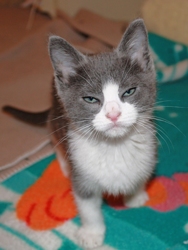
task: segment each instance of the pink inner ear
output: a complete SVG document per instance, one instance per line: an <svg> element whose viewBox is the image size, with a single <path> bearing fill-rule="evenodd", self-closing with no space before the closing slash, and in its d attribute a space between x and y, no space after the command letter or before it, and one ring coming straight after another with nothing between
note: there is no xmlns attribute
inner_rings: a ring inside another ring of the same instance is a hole
<svg viewBox="0 0 188 250"><path fill-rule="evenodd" d="M133 64L135 63L133 62L138 62L142 69L145 70L146 70L148 62L147 61L149 57L145 58L144 55L143 50L141 47L138 51L134 51L136 52L132 54L131 59Z"/></svg>
<svg viewBox="0 0 188 250"><path fill-rule="evenodd" d="M67 63L69 62L62 64L60 64L58 65L60 70L62 73L64 79L66 79L69 77L67 76L74 75L76 73L72 66L71 67L71 63Z"/></svg>
<svg viewBox="0 0 188 250"><path fill-rule="evenodd" d="M143 56L143 48L140 48L134 52L133 53L131 57L132 62L133 61L137 60L139 63L143 63L143 59L144 61Z"/></svg>

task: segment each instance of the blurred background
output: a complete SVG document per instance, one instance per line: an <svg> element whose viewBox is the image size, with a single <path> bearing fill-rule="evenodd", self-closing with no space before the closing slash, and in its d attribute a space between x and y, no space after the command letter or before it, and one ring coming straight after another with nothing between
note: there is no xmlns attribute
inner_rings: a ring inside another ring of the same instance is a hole
<svg viewBox="0 0 188 250"><path fill-rule="evenodd" d="M45 0L39 1L35 0L31 1L15 0L0 0L1 7L2 6L18 6L24 2L37 4L43 8L41 9L47 10L53 15L55 15L55 10L56 8L61 9L65 11L69 14L71 15L75 15L78 10L83 7L95 12L105 17L114 19L115 20L130 20L138 16L140 11L140 10L143 0L116 0L118 1L111 0L105 1L107 0L97 0L93 1L83 0Z"/></svg>

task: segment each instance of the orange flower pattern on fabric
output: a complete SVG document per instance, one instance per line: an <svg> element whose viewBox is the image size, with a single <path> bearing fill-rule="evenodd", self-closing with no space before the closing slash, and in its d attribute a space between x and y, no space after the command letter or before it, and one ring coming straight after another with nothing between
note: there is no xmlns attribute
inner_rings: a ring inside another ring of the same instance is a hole
<svg viewBox="0 0 188 250"><path fill-rule="evenodd" d="M64 176L56 159L48 167L40 178L29 188L26 191L22 196L17 205L16 212L19 219L26 222L28 226L35 230L46 230L54 228L60 225L66 221L73 218L77 215L77 211L72 192L70 180ZM154 178L147 186L147 191L149 198L145 205L161 212L173 210L183 205L188 205L188 174L184 173L180 173L168 178L163 176ZM122 197L116 197L109 195L105 195L104 198L108 205L109 205L116 209L125 209Z"/></svg>
<svg viewBox="0 0 188 250"><path fill-rule="evenodd" d="M54 228L66 221L66 220L74 218L77 214L77 211L72 193L70 180L63 175L61 170L57 161L53 161L48 167L41 177L29 188L28 188L19 201L16 209L17 217L21 220L25 221L32 229L39 230L45 230Z"/></svg>

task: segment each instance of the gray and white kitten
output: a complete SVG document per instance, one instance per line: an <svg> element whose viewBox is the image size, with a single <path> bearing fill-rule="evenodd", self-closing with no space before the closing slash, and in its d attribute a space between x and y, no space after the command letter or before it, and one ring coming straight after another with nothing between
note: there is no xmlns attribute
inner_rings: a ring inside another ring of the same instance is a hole
<svg viewBox="0 0 188 250"><path fill-rule="evenodd" d="M65 175L71 178L75 200L77 205L82 224L77 234L79 243L85 248L92 248L102 245L105 234L105 226L101 212L102 194L107 193L115 195L122 194L126 197L125 204L129 207L135 207L143 205L148 199L145 186L154 169L156 161L156 142L155 131L152 121L152 113L156 95L155 72L148 46L147 33L143 21L139 19L131 23L122 38L117 48L111 52L88 56L82 54L62 38L55 36L50 37L49 50L55 77L52 93L53 100L50 112L43 112L46 120L48 114L48 125L52 132L58 160ZM21 119L34 123L32 114L22 112L7 106L3 109ZM36 121L41 123L42 113L35 114Z"/></svg>
<svg viewBox="0 0 188 250"><path fill-rule="evenodd" d="M103 242L105 231L105 226L101 210L102 196L103 192L115 195L122 194L126 197L126 205L130 207L136 207L144 204L148 198L145 188L146 183L153 172L156 161L156 145L155 130L152 123L152 113L156 95L155 72L152 60L149 52L147 34L143 21L139 19L130 24L118 46L114 51L90 56L83 55L62 38L55 36L50 37L49 48L50 55L55 74L55 83L53 87L53 106L50 112L49 125L53 133L53 139L57 147L57 155L63 172L71 177L74 195L82 224L77 234L79 243L84 247L89 248L100 246Z"/></svg>

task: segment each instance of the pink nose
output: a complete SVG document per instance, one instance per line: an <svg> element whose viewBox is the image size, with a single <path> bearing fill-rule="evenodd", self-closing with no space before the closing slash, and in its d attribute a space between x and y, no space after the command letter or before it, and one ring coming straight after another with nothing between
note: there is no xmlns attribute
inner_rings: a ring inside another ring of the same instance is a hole
<svg viewBox="0 0 188 250"><path fill-rule="evenodd" d="M111 120L111 121L116 122L121 114L121 112L119 106L116 102L110 102L106 104L106 117Z"/></svg>
<svg viewBox="0 0 188 250"><path fill-rule="evenodd" d="M121 112L118 112L114 113L108 113L106 116L107 118L114 122L116 122L121 114Z"/></svg>

